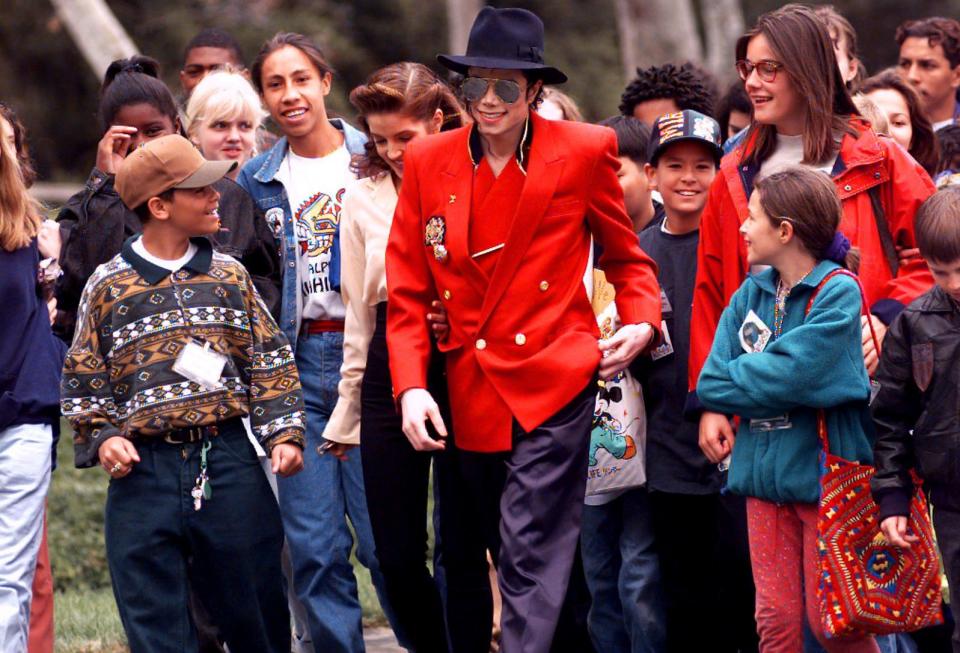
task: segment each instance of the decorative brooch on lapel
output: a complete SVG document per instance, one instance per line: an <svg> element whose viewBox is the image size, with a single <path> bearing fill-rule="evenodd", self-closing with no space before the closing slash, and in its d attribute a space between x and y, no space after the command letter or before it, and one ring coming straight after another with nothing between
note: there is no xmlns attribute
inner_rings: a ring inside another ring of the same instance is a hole
<svg viewBox="0 0 960 653"><path fill-rule="evenodd" d="M448 257L448 252L445 246L445 234L446 230L444 217L439 215L435 215L430 217L425 226L425 245L433 247L433 253L436 260L442 263L446 261Z"/></svg>

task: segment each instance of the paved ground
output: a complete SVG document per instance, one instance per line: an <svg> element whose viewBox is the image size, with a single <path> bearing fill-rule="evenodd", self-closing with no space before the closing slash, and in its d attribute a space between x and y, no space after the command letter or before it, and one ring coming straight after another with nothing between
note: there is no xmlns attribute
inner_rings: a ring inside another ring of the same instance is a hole
<svg viewBox="0 0 960 653"><path fill-rule="evenodd" d="M404 649L398 646L391 629L383 627L379 628L365 628L364 633L364 637L367 653L404 653Z"/></svg>

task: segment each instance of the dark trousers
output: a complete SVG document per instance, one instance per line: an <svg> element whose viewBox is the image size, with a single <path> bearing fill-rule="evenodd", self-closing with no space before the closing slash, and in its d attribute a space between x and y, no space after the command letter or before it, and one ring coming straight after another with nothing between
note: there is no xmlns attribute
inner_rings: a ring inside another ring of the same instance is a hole
<svg viewBox="0 0 960 653"><path fill-rule="evenodd" d="M427 545L427 506L431 453L414 451L402 431L402 422L393 401L385 332L385 303L378 307L377 327L370 345L361 390L361 459L368 511L385 592L401 627L416 653L446 653L448 649L442 604L438 588L426 565ZM432 382L430 388L439 403L444 401L447 389ZM442 384L442 369L435 364L433 370Z"/></svg>
<svg viewBox="0 0 960 653"><path fill-rule="evenodd" d="M960 596L960 511L934 504L933 513L933 520L938 543L950 589L950 604L953 614L954 628L952 638L952 648L955 653L960 653ZM949 620L950 615L945 613L945 619ZM945 605L945 611L949 611Z"/></svg>
<svg viewBox="0 0 960 653"><path fill-rule="evenodd" d="M579 537L585 487L590 423L593 413L596 385L591 382L577 397L544 424L527 434L514 424L513 451L489 454L453 450L448 472L453 489L441 501L441 529L446 563L450 544L461 553L475 548L469 559L476 559L476 551L489 549L494 556L503 603L501 622L503 653L547 653L551 648L565 601ZM463 603L470 599L490 616L490 590L482 588L486 580L486 565L459 564L455 571L445 563L450 599L459 594ZM486 652L490 634L488 625L486 631L452 649L458 653Z"/></svg>
<svg viewBox="0 0 960 653"><path fill-rule="evenodd" d="M736 533L738 526L746 524L728 514L720 494L693 495L658 492L649 493L654 534L660 559L661 583L666 612L667 653L685 653L689 651L717 651L722 653L756 649L755 636L753 586L748 550L737 552L744 542Z"/></svg>
<svg viewBox="0 0 960 653"><path fill-rule="evenodd" d="M492 636L493 614L493 601L488 572L487 551L489 550L496 566L499 556L499 499L506 474L503 454L482 454L457 450L450 441L434 469L434 480L438 488L439 514L438 527L443 571L446 582L445 610L450 638L450 648L453 653L488 653Z"/></svg>
<svg viewBox="0 0 960 653"><path fill-rule="evenodd" d="M280 564L283 535L278 507L254 450L239 419L221 425L221 436L212 438L207 463L213 495L195 512L190 491L199 472L201 443L173 445L158 439L135 443L141 460L127 477L110 481L105 512L106 549L115 598L132 653L193 653L198 650L196 631L188 612L188 590L192 587L210 614L232 653L278 653L290 651L290 626Z"/></svg>
<svg viewBox="0 0 960 653"><path fill-rule="evenodd" d="M591 606L591 598L585 572L581 546L577 546L566 594L551 648L551 653L595 653L595 648L589 634L588 619Z"/></svg>

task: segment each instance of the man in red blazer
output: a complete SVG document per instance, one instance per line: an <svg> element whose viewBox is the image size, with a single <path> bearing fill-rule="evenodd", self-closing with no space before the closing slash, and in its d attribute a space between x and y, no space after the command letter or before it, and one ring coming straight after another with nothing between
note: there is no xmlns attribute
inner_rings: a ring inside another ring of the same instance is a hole
<svg viewBox="0 0 960 653"><path fill-rule="evenodd" d="M597 376L609 378L623 369L652 342L661 317L655 266L641 251L625 210L618 180L617 142L612 129L540 118L533 111L543 84L565 82L564 73L543 63L543 23L527 10L483 8L472 28L466 56L438 56L441 63L466 76L460 88L475 124L414 142L405 152L404 179L387 249L388 342L394 391L402 411L404 432L416 450L444 450L447 431L436 402L425 389L431 339L427 316L432 301L439 298L448 314L449 332L438 344L446 352L455 459L463 507L441 526L441 541L472 537L495 556L503 599L502 642L504 653L549 652L578 541ZM583 282L593 235L602 250L599 265L616 288L616 303L624 326L611 338L602 342ZM458 653L487 649L489 632L484 641L453 644ZM462 580L447 576L452 596ZM428 420L438 436L427 431Z"/></svg>

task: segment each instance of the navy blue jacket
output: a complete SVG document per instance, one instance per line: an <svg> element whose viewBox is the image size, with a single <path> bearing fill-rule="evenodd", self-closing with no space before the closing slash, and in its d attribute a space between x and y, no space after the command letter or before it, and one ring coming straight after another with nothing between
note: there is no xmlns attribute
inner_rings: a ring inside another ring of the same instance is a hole
<svg viewBox="0 0 960 653"><path fill-rule="evenodd" d="M52 334L47 306L41 295L38 279L39 253L35 239L29 246L10 252L0 249L0 308L2 315L0 322L0 431L19 424L49 424L56 428L59 422L59 384L66 348L64 344Z"/></svg>

